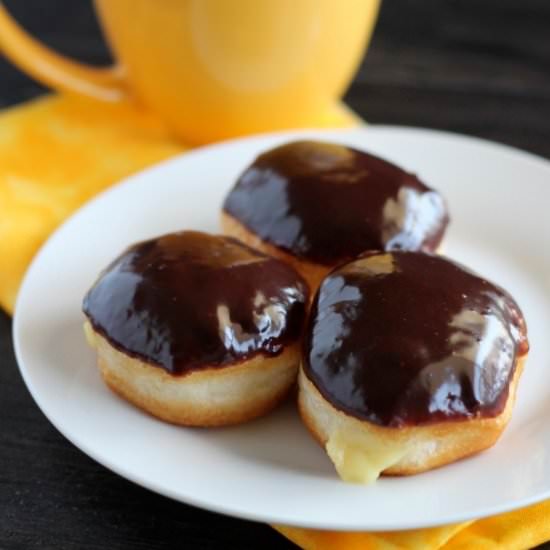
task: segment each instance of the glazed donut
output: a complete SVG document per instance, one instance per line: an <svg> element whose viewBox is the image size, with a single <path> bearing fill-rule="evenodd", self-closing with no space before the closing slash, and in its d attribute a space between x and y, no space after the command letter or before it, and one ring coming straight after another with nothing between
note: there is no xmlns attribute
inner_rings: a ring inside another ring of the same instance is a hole
<svg viewBox="0 0 550 550"><path fill-rule="evenodd" d="M182 231L136 244L127 249L106 268L84 298L85 330L88 342L96 350L98 366L107 385L122 397L160 419L179 424L195 426L216 426L240 423L264 414L281 401L295 382L300 359L300 340L308 295L307 284L292 268L229 237L213 236L193 231Z"/></svg>
<svg viewBox="0 0 550 550"><path fill-rule="evenodd" d="M340 477L346 481L365 483L375 480L380 474L401 475L414 474L452 462L487 448L494 444L510 419L518 383L529 348L525 321L517 304L507 292L446 258L422 253L397 251L366 253L358 259L335 270L324 279L312 305L311 315L305 332L302 364L299 379L299 407L302 418L314 437L324 446Z"/></svg>
<svg viewBox="0 0 550 550"><path fill-rule="evenodd" d="M351 260L366 250L407 250L433 252L439 247L449 220L446 204L440 194L428 187L415 176L376 156L342 145L312 141L300 141L286 144L261 154L243 173L225 199L222 214L222 226L225 233L290 264L305 277L313 291L317 288L322 278L336 266Z"/></svg>

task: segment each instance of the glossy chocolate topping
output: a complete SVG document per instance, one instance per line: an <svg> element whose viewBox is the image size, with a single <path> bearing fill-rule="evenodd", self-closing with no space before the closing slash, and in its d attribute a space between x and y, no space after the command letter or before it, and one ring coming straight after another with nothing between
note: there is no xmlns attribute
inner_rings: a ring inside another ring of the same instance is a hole
<svg viewBox="0 0 550 550"><path fill-rule="evenodd" d="M224 203L225 211L265 241L297 256L319 264L330 265L353 258L366 250L411 250L434 251L440 243L449 220L445 203L439 194L425 185L415 176L390 163L370 154L340 145L318 142L302 141L284 145L262 154L240 177Z"/></svg>
<svg viewBox="0 0 550 550"><path fill-rule="evenodd" d="M165 369L172 374L181 374L205 366L223 366L242 361L258 353L273 356L279 354L285 344L295 342L300 336L307 299L306 284L294 270L285 264L262 254L244 245L235 239L187 231L167 235L131 246L109 265L85 297L83 308L93 327L119 350Z"/></svg>
<svg viewBox="0 0 550 550"><path fill-rule="evenodd" d="M503 411L518 357L528 352L525 320L515 301L502 289L445 258L412 252L389 253L370 253L334 271L324 280L315 299L304 343L304 371L323 396L337 408L353 416L384 426L395 427L482 416L493 417Z"/></svg>

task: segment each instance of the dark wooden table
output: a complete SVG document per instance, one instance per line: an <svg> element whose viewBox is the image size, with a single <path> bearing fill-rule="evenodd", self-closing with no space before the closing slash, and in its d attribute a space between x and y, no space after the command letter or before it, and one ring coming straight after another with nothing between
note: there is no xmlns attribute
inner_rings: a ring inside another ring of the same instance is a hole
<svg viewBox="0 0 550 550"><path fill-rule="evenodd" d="M347 96L348 103L369 121L439 128L494 139L550 157L550 1L541 0L386 0L369 52ZM225 517L174 502L127 482L99 465L71 445L48 422L34 404L19 375L12 348L10 319L0 312L0 550L174 549L289 549L293 546L267 526ZM89 62L104 63L110 59L102 41L89 2L69 0L10 0L5 3L32 32L59 50ZM0 107L16 104L40 94L44 90L0 58Z"/></svg>

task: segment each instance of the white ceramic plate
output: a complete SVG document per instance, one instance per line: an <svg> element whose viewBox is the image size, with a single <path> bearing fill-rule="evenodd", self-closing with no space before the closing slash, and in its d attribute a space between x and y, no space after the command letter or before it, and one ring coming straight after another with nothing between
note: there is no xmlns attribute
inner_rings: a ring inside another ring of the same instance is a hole
<svg viewBox="0 0 550 550"><path fill-rule="evenodd" d="M222 513L274 523L343 530L395 530L455 522L505 511L550 497L550 386L547 381L550 364L550 163L520 151L476 139L427 130L371 126L365 129L335 132L296 132L245 139L196 150L140 173L93 200L61 227L41 250L27 274L17 304L14 328L16 352L23 376L40 409L67 438L91 457L124 477L169 497ZM520 386L516 410L511 423L496 447L480 455L421 475L405 478L383 478L372 486L355 486L339 481L326 455L303 428L292 403L261 420L231 429L202 430L181 428L159 422L111 394L101 381L82 333L81 299L101 269L129 243L185 227L217 232L220 204L239 172L261 151L300 135L327 139L367 149L414 172L447 196L453 219L445 244L446 254L465 263L512 291L526 315L532 349Z"/></svg>

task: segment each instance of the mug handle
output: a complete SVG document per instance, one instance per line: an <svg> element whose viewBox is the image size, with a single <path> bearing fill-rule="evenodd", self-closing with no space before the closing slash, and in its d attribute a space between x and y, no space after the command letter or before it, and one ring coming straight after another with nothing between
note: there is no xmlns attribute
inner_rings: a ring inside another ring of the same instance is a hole
<svg viewBox="0 0 550 550"><path fill-rule="evenodd" d="M0 51L22 70L40 82L57 90L71 92L87 97L109 102L121 101L128 96L127 88L122 68L116 65L106 68L96 68L66 58L43 45L23 30L8 12L5 7L4 3L0 0Z"/></svg>

